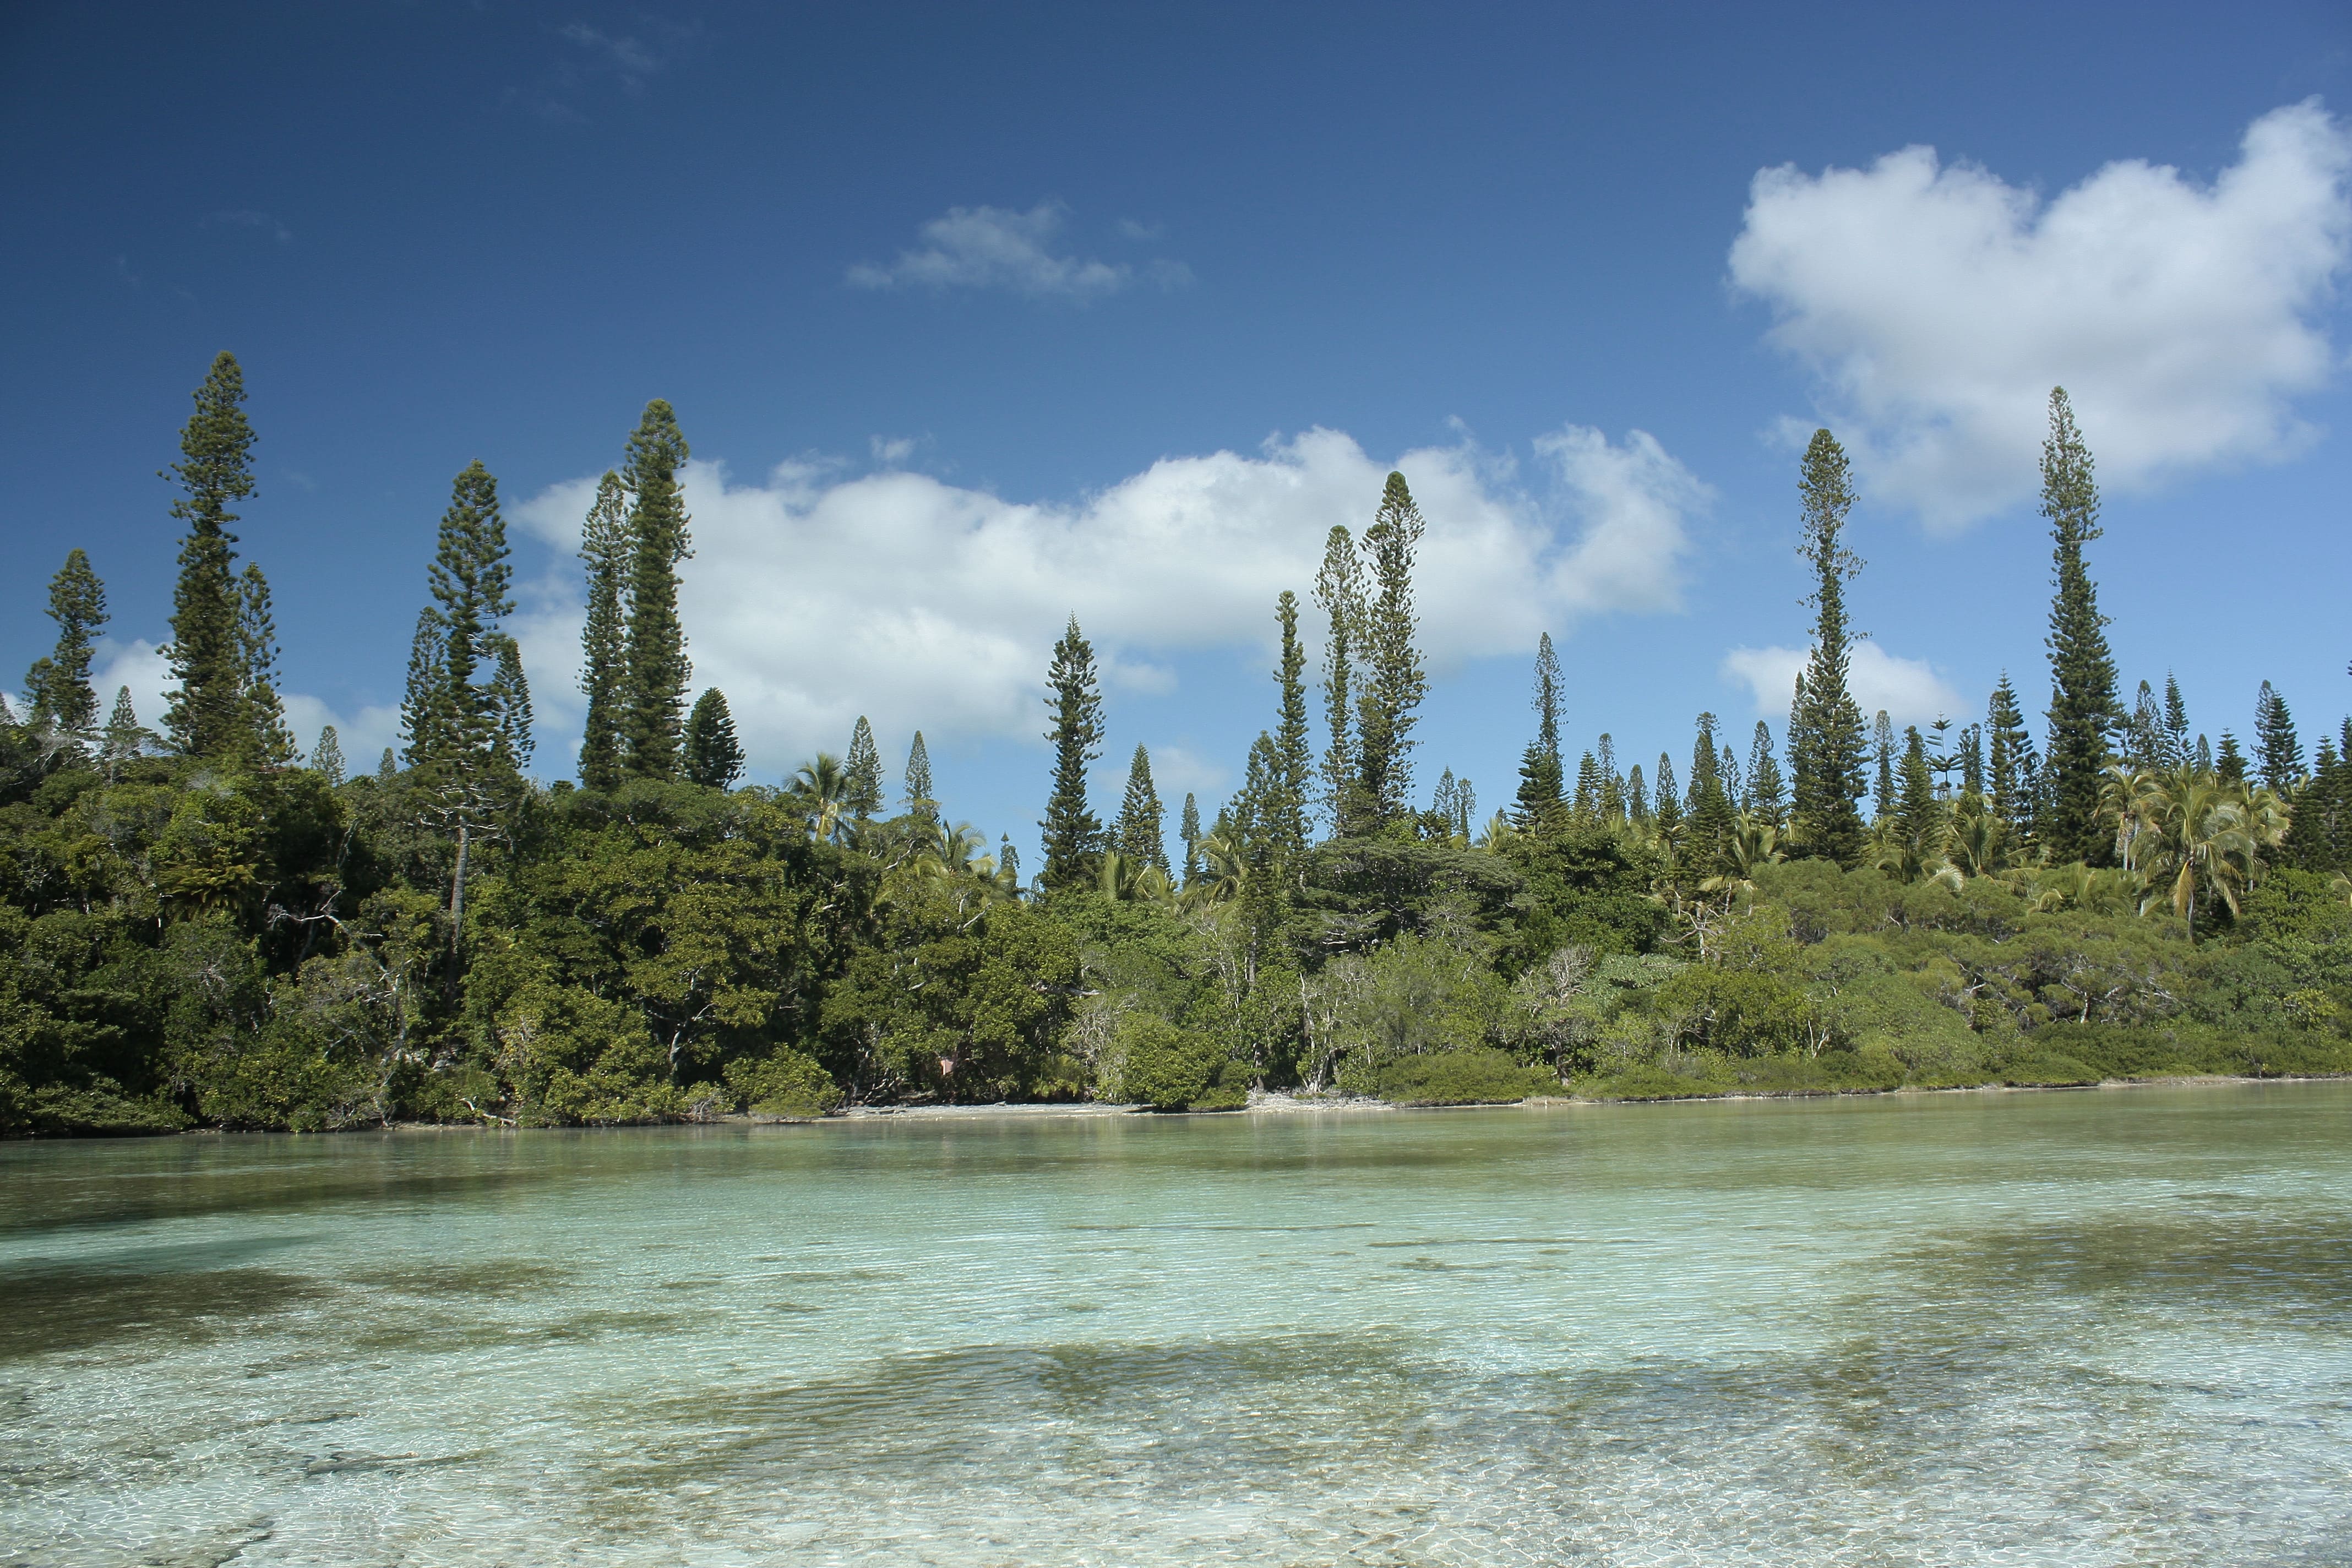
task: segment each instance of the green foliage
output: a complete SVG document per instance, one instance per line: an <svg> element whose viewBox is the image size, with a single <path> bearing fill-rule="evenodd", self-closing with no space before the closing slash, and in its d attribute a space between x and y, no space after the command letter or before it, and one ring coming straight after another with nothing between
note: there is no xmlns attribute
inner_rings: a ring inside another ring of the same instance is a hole
<svg viewBox="0 0 2352 1568"><path fill-rule="evenodd" d="M843 1092L818 1063L798 1051L786 1049L768 1058L743 1058L729 1064L724 1076L728 1086L739 1101L755 1115L784 1119L811 1119L824 1116L840 1106Z"/></svg>
<svg viewBox="0 0 2352 1568"><path fill-rule="evenodd" d="M58 627L58 638L52 653L36 661L25 679L29 724L37 729L52 721L62 731L78 735L96 729L98 699L89 683L93 639L109 619L103 586L81 548L70 549L61 568L52 580L47 613Z"/></svg>
<svg viewBox="0 0 2352 1568"><path fill-rule="evenodd" d="M1048 674L1050 727L1045 736L1055 750L1052 784L1042 826L1045 861L1040 879L1048 890L1085 885L1094 880L1102 847L1102 826L1087 801L1087 768L1099 757L1103 732L1102 708L1093 650L1073 616L1055 647Z"/></svg>
<svg viewBox="0 0 2352 1568"><path fill-rule="evenodd" d="M2048 715L2047 809L2037 828L2054 858L2102 865L2113 860L2113 844L2099 820L2100 777L2110 759L2109 733L2121 720L2116 671L2083 548L2101 536L2092 457L2076 426L2065 390L2053 387L2050 401L2050 434L2043 446L2042 510L2053 528L2055 589L2047 639L2054 689Z"/></svg>
<svg viewBox="0 0 2352 1568"><path fill-rule="evenodd" d="M626 593L631 557L625 493L618 472L605 471L584 524L579 556L586 567L586 607L583 626L581 689L588 700L578 764L580 780L588 789L611 790L620 782L622 736L621 731L627 636Z"/></svg>
<svg viewBox="0 0 2352 1568"><path fill-rule="evenodd" d="M1216 1040L1204 1033L1184 1029L1155 1015L1137 1012L1121 1021L1116 1038L1117 1097L1160 1110L1229 1108L1234 1101L1233 1086L1220 1080L1228 1059Z"/></svg>
<svg viewBox="0 0 2352 1568"><path fill-rule="evenodd" d="M1863 858L1864 836L1855 802L1863 793L1863 717L1849 689L1853 637L1845 608L1844 588L1864 564L1841 539L1853 499L1846 454L1826 428L1813 435L1803 459L1800 489L1804 520L1800 552L1814 572L1816 626L1810 660L1797 686L1790 723L1793 825L1803 853L1853 867Z"/></svg>
<svg viewBox="0 0 2352 1568"><path fill-rule="evenodd" d="M1412 782L1412 734L1427 682L1417 641L1418 625L1412 576L1424 524L1402 473L1391 472L1372 523L1364 531L1363 548L1370 568L1371 592L1362 605L1360 629L1365 679L1358 698L1357 766L1362 799L1374 826L1397 822L1408 813Z"/></svg>
<svg viewBox="0 0 2352 1568"><path fill-rule="evenodd" d="M723 791L731 787L743 771L744 759L724 694L718 688L709 688L698 697L688 718L684 742L684 773L688 783Z"/></svg>
<svg viewBox="0 0 2352 1568"><path fill-rule="evenodd" d="M1380 1098L1397 1104L1414 1106L1513 1103L1557 1090L1558 1086L1549 1074L1524 1066L1502 1049L1482 1047L1445 1053L1394 1058L1383 1064L1373 1077L1373 1089Z"/></svg>
<svg viewBox="0 0 2352 1568"><path fill-rule="evenodd" d="M1164 875L1170 870L1164 845L1164 814L1152 779L1148 748L1139 743L1131 760L1116 835L1116 844L1119 854L1139 864L1155 867Z"/></svg>
<svg viewBox="0 0 2352 1568"><path fill-rule="evenodd" d="M182 461L172 467L186 493L171 507L171 514L189 525L181 548L172 620L173 640L167 653L176 689L170 699L165 723L174 744L188 755L214 757L241 751L247 741L246 672L239 634L243 603L234 573L236 536L227 526L239 520L229 506L254 494L251 463L252 430L242 407L246 396L240 367L232 354L221 353L194 395L195 407L181 437Z"/></svg>
<svg viewBox="0 0 2352 1568"><path fill-rule="evenodd" d="M618 716L624 771L631 776L667 780L677 773L685 694L690 671L677 606L677 564L690 553L688 521L677 475L690 453L670 405L661 398L648 404L627 446L622 481L634 498L628 517L628 613Z"/></svg>

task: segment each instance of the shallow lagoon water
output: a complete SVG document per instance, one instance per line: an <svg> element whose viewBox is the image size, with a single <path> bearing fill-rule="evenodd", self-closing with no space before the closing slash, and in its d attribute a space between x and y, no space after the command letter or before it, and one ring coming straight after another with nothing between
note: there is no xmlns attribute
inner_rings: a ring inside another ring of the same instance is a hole
<svg viewBox="0 0 2352 1568"><path fill-rule="evenodd" d="M2352 1083L1317 1116L853 1121L810 1127L220 1138L0 1147L0 1563L2352 1563Z"/></svg>

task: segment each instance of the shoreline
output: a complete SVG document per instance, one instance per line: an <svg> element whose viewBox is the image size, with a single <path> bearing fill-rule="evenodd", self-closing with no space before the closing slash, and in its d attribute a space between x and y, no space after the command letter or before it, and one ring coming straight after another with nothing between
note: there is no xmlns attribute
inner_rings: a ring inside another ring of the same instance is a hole
<svg viewBox="0 0 2352 1568"><path fill-rule="evenodd" d="M812 1127L880 1121L1063 1121L1116 1118L1277 1118L1460 1110L1524 1110L1562 1108L1952 1095L2100 1091L2166 1088L2213 1088L2352 1081L2352 1073L2270 1075L2202 1075L2117 1079L2071 1084L1902 1085L1891 1088L1725 1090L1721 1092L1617 1097L1540 1095L1516 1101L1395 1102L1367 1096L1316 1097L1253 1089L1248 1105L1225 1110L1152 1111L1146 1105L1092 1101L852 1107L821 1117L774 1117L739 1112L698 1121L601 1123L523 1129L486 1123L404 1121L299 1133L290 1130L199 1128L149 1131L0 1134L0 1142L23 1142L245 1135L331 1136L362 1133L426 1134L537 1131L611 1131L701 1126Z"/></svg>

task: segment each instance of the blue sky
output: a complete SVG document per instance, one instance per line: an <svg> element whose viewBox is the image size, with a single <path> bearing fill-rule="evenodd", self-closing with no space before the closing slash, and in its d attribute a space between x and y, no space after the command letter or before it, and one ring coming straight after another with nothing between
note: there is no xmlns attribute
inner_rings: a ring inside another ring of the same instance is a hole
<svg viewBox="0 0 2352 1568"><path fill-rule="evenodd" d="M686 607L698 675L728 689L764 783L870 711L893 767L921 726L950 813L1030 843L1045 785L1038 680L1063 615L1076 609L1110 663L1107 812L1136 742L1150 744L1171 810L1188 786L1212 809L1270 710L1271 599L1308 584L1323 528L1368 520L1387 467L1402 460L1431 521L1423 570L1434 684L1421 734L1423 784L1451 764L1501 805L1529 727L1526 671L1538 629L1560 640L1573 748L1609 730L1624 761L1688 753L1691 715L1709 708L1744 738L1803 638L1791 436L1828 421L1858 453L1856 615L1896 718L1972 717L2003 666L2040 707L2048 551L2030 495L2040 392L2066 382L2109 486L2095 566L2127 682L2178 670L2199 729L2248 728L2256 685L2275 680L2311 731L2347 710L2346 280L2352 23L2338 5L1812 8L1798 22L1738 8L492 6L415 3L225 8L12 6L0 13L0 310L6 670L46 649L45 582L70 544L89 549L115 608L109 668L151 707L175 551L163 468L210 354L229 347L246 364L262 482L241 533L274 584L297 725L337 721L354 752L384 743L449 478L478 457L500 477L527 587L519 620L540 701L543 774L566 770L578 594L565 542L648 396L672 400L697 456Z"/></svg>

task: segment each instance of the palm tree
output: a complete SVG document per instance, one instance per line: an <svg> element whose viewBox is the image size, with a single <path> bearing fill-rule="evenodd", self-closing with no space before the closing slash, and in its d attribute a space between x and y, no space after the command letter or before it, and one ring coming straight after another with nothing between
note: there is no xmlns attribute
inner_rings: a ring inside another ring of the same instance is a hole
<svg viewBox="0 0 2352 1568"><path fill-rule="evenodd" d="M2011 847L2011 830L1981 794L1964 794L1954 805L1948 844L1948 858L1966 877L1991 876L2006 868Z"/></svg>
<svg viewBox="0 0 2352 1568"><path fill-rule="evenodd" d="M2253 875L2260 847L2242 792L2210 773L2184 763L2138 776L2133 807L2138 828L2130 834L2140 860L2152 874L2151 900L2163 899L2184 919L2192 943L2195 939L2195 917L2200 892L2222 901L2234 916L2239 910L2238 889Z"/></svg>
<svg viewBox="0 0 2352 1568"><path fill-rule="evenodd" d="M1185 886L1181 899L1187 907L1210 908L1237 900L1249 875L1246 858L1235 838L1211 834L1202 837L1196 847L1200 860L1199 874Z"/></svg>
<svg viewBox="0 0 2352 1568"><path fill-rule="evenodd" d="M854 835L853 819L849 810L849 798L854 786L840 758L820 751L812 760L801 765L786 786L786 800L805 816L812 839L845 843Z"/></svg>
<svg viewBox="0 0 2352 1568"><path fill-rule="evenodd" d="M1732 869L1700 881L1701 891L1755 892L1755 872L1766 866L1785 861L1786 854L1780 847L1780 832L1767 816L1743 811L1735 815L1733 830L1725 849Z"/></svg>

